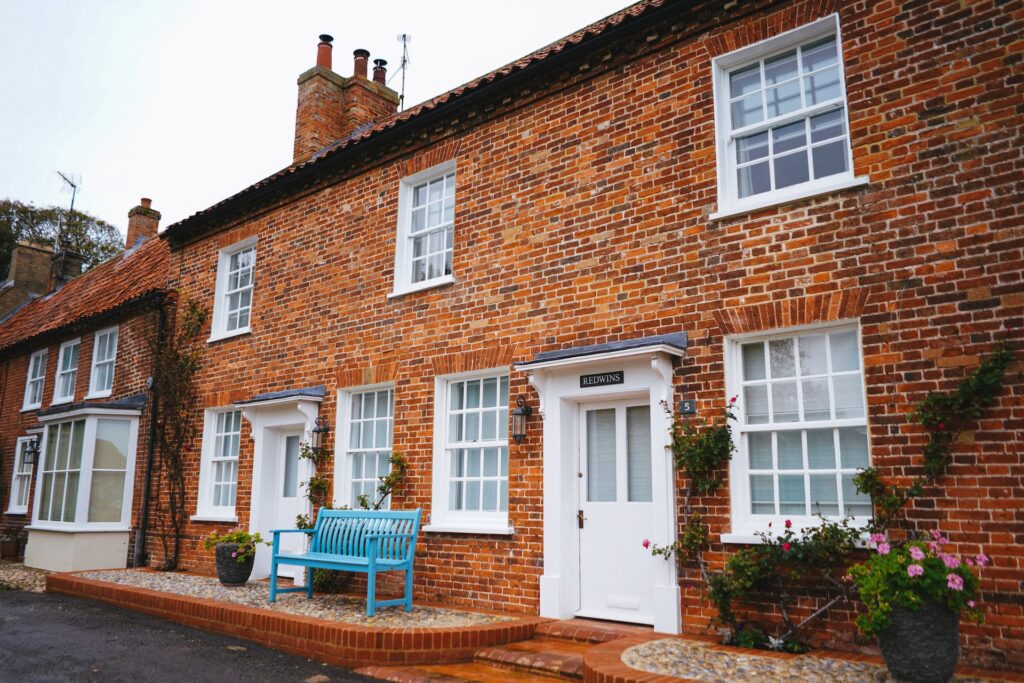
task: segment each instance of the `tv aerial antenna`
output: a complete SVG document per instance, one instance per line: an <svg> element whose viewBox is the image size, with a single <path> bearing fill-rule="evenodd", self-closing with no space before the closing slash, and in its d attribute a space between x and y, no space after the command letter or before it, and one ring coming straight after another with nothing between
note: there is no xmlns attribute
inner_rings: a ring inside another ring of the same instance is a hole
<svg viewBox="0 0 1024 683"><path fill-rule="evenodd" d="M74 173L65 173L60 171L56 171L62 180L63 184L61 190L62 193L71 193L71 198L70 207L65 221L69 220L73 213L77 190L81 187L82 183L81 175ZM63 225L58 221L58 228L54 246L56 250L61 250L62 246L61 238Z"/></svg>
<svg viewBox="0 0 1024 683"><path fill-rule="evenodd" d="M397 36L397 41L402 44L402 56L399 68L392 76L391 81L401 73L401 83L399 99L399 111L404 111L405 85L407 68L410 63L408 45L412 38L410 34L402 33Z"/></svg>

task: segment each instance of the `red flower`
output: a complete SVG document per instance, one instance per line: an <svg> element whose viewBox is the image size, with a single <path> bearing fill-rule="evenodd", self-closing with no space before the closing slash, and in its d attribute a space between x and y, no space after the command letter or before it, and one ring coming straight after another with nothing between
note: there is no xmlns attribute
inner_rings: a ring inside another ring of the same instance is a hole
<svg viewBox="0 0 1024 683"><path fill-rule="evenodd" d="M783 552L789 552L791 548L791 544L788 542L784 543L783 542L782 548Z"/></svg>
<svg viewBox="0 0 1024 683"><path fill-rule="evenodd" d="M789 519L785 520L785 528L789 529L790 527L791 529L792 524L791 520L787 520Z"/></svg>
<svg viewBox="0 0 1024 683"><path fill-rule="evenodd" d="M944 430L945 429L945 425L944 422L940 422L938 425L938 429L940 430Z"/></svg>
<svg viewBox="0 0 1024 683"><path fill-rule="evenodd" d="M734 396L730 398L730 404L732 404L736 403L738 396Z"/></svg>

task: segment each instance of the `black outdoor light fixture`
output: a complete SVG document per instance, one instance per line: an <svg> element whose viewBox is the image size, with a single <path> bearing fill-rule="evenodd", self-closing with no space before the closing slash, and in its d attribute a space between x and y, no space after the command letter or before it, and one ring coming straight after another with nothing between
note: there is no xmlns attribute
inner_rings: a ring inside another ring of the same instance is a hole
<svg viewBox="0 0 1024 683"><path fill-rule="evenodd" d="M319 450L324 447L325 437L329 430L326 418L322 416L318 416L315 421L316 426L311 431L311 445L312 449Z"/></svg>
<svg viewBox="0 0 1024 683"><path fill-rule="evenodd" d="M27 442L23 448L22 455L22 462L26 465L35 465L37 461L40 452L39 447L39 437L36 437Z"/></svg>
<svg viewBox="0 0 1024 683"><path fill-rule="evenodd" d="M512 437L517 444L520 444L526 437L527 418L532 414L532 410L530 406L523 395L519 395L516 400L516 406L512 412Z"/></svg>

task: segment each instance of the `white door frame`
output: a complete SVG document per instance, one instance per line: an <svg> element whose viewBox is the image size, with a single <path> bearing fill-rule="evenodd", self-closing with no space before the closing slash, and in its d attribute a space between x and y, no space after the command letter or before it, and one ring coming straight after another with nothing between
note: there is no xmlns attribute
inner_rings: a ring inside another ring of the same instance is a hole
<svg viewBox="0 0 1024 683"><path fill-rule="evenodd" d="M648 395L651 407L653 506L654 513L648 538L655 543L665 545L673 542L676 531L675 479L670 450L669 417L661 405L672 406L672 356L681 356L684 352L674 347L659 345L555 360L521 366L540 398L540 412L543 419L544 572L540 579L540 615L560 619L572 618L579 608L580 586L580 562L578 528L576 513L579 491L577 471L579 406L584 402L613 400ZM676 574L676 563L652 557L654 565L654 631L675 634L681 631L681 597ZM623 383L609 386L580 388L579 375L623 370Z"/></svg>
<svg viewBox="0 0 1024 683"><path fill-rule="evenodd" d="M272 497L277 476L277 460L283 449L285 434L299 431L308 438L319 412L320 397L300 396L241 406L243 417L251 423L254 450L249 532L275 527L277 509L275 501L265 502ZM271 549L266 546L258 546L252 577L258 579L269 577ZM300 481L309 477L308 473L304 475L300 469Z"/></svg>

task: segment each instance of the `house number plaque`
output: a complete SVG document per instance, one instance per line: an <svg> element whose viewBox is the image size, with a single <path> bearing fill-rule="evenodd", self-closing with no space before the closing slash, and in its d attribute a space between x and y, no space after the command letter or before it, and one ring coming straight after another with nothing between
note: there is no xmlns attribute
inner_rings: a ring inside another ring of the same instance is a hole
<svg viewBox="0 0 1024 683"><path fill-rule="evenodd" d="M581 375L579 379L581 388L597 387L622 384L624 383L624 370L584 375Z"/></svg>

